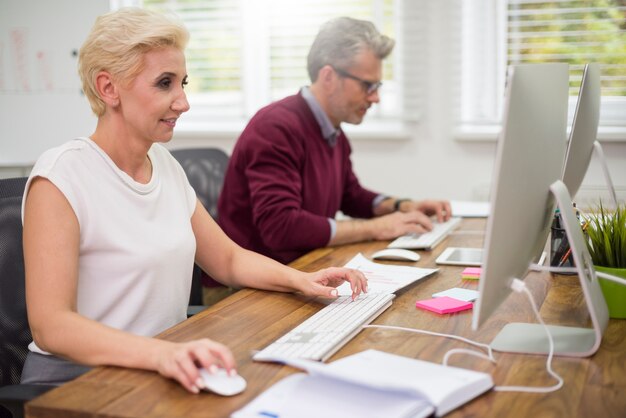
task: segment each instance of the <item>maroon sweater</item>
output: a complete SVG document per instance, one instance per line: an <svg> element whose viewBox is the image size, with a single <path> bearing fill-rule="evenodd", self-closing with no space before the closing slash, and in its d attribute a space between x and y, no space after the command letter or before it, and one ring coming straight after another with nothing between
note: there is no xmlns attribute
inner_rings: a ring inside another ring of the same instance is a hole
<svg viewBox="0 0 626 418"><path fill-rule="evenodd" d="M258 112L250 121L238 140L232 153L218 204L219 224L228 235L241 246L268 256L284 263L290 262L313 249L326 246L330 239L331 229L327 218L334 218L338 210L352 217L369 218L373 216L372 203L377 194L361 187L352 169L350 158L351 149L344 132L339 133L335 147L331 147L322 136L320 128L306 101L298 94L271 104Z"/></svg>

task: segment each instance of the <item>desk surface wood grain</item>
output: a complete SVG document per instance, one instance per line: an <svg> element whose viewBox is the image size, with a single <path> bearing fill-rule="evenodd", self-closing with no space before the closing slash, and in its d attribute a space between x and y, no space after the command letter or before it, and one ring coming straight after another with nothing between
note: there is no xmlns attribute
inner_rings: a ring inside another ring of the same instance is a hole
<svg viewBox="0 0 626 418"><path fill-rule="evenodd" d="M191 395L176 383L153 372L111 367L100 367L28 403L26 409L26 417L227 417L280 379L298 370L275 364L252 362L251 353L264 347L322 308L326 302L296 295L244 289L180 324L160 334L160 338L175 341L185 341L201 337L211 338L229 346L236 357L240 374L246 378L249 387L241 394L233 397L222 397L205 392ZM549 395L491 391L450 413L449 417L626 417L626 335L626 320L611 319L598 352L589 358L554 357L553 368L566 380L563 388ZM416 263L389 263L441 268L439 272L400 291L391 307L376 319L372 324L394 325L457 335L488 344L506 322L536 322L531 309L524 295L513 294L477 332L471 329L472 311L443 316L415 308L415 300L429 298L432 293L454 287L477 289L477 282L460 280L461 266L436 266L435 259L447 246L483 247L485 220L467 218L458 231L432 251L420 251L422 258ZM472 348L465 343L448 339L380 328L366 328L334 355L330 361L370 348L440 363L444 354L452 348ZM532 272L525 281L534 295L545 322L562 325L588 326L589 318L577 277ZM497 365L465 354L451 357L450 364L490 373L496 385L516 385L547 386L555 383L545 369L545 356L496 353ZM358 251L367 256L384 247L386 242L371 242L313 251L291 264L302 271L313 271L324 267L345 265Z"/></svg>

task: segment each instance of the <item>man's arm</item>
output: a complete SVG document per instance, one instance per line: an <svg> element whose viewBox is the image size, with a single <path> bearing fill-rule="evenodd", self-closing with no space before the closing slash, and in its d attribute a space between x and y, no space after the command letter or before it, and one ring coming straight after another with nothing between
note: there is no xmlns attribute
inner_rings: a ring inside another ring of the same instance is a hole
<svg viewBox="0 0 626 418"><path fill-rule="evenodd" d="M331 246L371 240L389 240L405 234L414 233L422 233L432 228L432 224L427 216L421 212L417 211L410 212L396 212L366 220L347 220L337 222L336 232L334 236L327 245Z"/></svg>
<svg viewBox="0 0 626 418"><path fill-rule="evenodd" d="M329 242L329 246L372 240L386 240L393 239L399 236L411 233L422 233L432 229L432 223L429 217L436 216L438 221L447 221L451 215L450 202L429 200L423 201L414 201L402 199L388 198L380 202L373 210L376 217L368 220L349 220L337 222L336 232Z"/></svg>
<svg viewBox="0 0 626 418"><path fill-rule="evenodd" d="M347 138L342 137L337 146L343 146L345 151L343 164L345 181L341 207L342 213L357 218L372 218L370 219L349 220L337 222L335 233L329 241L329 245L337 245L372 240L386 240L410 233L422 233L432 229L432 223L429 217L436 214L438 221L449 219L450 213L450 207L448 202L431 201L416 202L408 199L386 198L379 202L375 207L371 207L373 198L376 194L362 186L352 168L351 157L351 148Z"/></svg>

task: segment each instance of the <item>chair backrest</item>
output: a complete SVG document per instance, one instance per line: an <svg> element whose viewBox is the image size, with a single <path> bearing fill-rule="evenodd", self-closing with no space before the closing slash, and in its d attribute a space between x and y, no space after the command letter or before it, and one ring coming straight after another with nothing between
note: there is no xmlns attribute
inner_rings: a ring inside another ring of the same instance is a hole
<svg viewBox="0 0 626 418"><path fill-rule="evenodd" d="M185 172L200 201L215 220L218 215L217 206L219 195L223 186L224 178L229 159L228 155L222 149L212 148L189 148L185 149L172 150L171 153L181 165Z"/></svg>
<svg viewBox="0 0 626 418"><path fill-rule="evenodd" d="M28 351L27 346L32 340L27 318L25 296L25 274L22 241L21 202L27 178L20 178L0 179L0 386L19 383L23 365Z"/></svg>
<svg viewBox="0 0 626 418"><path fill-rule="evenodd" d="M181 165L184 170L191 185L194 189L199 200L207 210L212 217L217 220L218 215L218 211L217 207L219 195L222 188L229 159L228 155L221 149L213 148L188 148L184 149L171 150L171 153ZM189 304L197 306L203 305L202 272L199 266L195 265L193 274L191 291ZM212 278L206 278L210 282L215 282Z"/></svg>

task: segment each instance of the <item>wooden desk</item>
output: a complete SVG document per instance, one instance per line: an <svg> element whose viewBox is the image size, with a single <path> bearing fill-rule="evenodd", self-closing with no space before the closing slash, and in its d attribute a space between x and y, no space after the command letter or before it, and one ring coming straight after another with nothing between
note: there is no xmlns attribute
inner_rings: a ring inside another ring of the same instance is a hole
<svg viewBox="0 0 626 418"><path fill-rule="evenodd" d="M225 398L207 393L191 395L176 383L151 372L102 366L28 403L25 410L28 417L223 417L240 408L270 386L297 370L279 365L253 362L250 355L253 350L262 348L301 322L322 307L324 303L296 295L247 290L242 290L212 307L161 334L162 339L184 341L202 337L212 338L228 345L237 357L239 373L249 381L246 391L234 397ZM599 351L590 359L555 358L552 368L566 380L563 389L550 394L507 393L491 391L449 414L448 417L626 417L626 320L611 320ZM459 280L462 267L446 266L435 274L401 291L391 307L376 319L373 323L411 327L453 334L488 344L506 322L518 321L534 322L532 311L523 295L513 294L478 333L471 330L471 311L443 316L414 308L415 300L429 297L432 293L454 287L477 288L477 283ZM463 343L442 338L382 329L365 329L328 361L371 348L440 363L444 353L453 347L469 348ZM581 326L589 321L577 277L533 273L525 280L536 299L546 322ZM489 372L497 385L552 385L555 381L545 372L545 357L496 353L497 366L471 356L457 355L452 357L450 364ZM316 250L294 262L293 267L312 272L322 267L343 265L359 251L367 256L387 245L383 241ZM459 233L452 235L432 252L421 252L422 258L415 266L435 267L434 259L448 246L481 247L484 235L471 232L484 229L485 220L464 220Z"/></svg>

